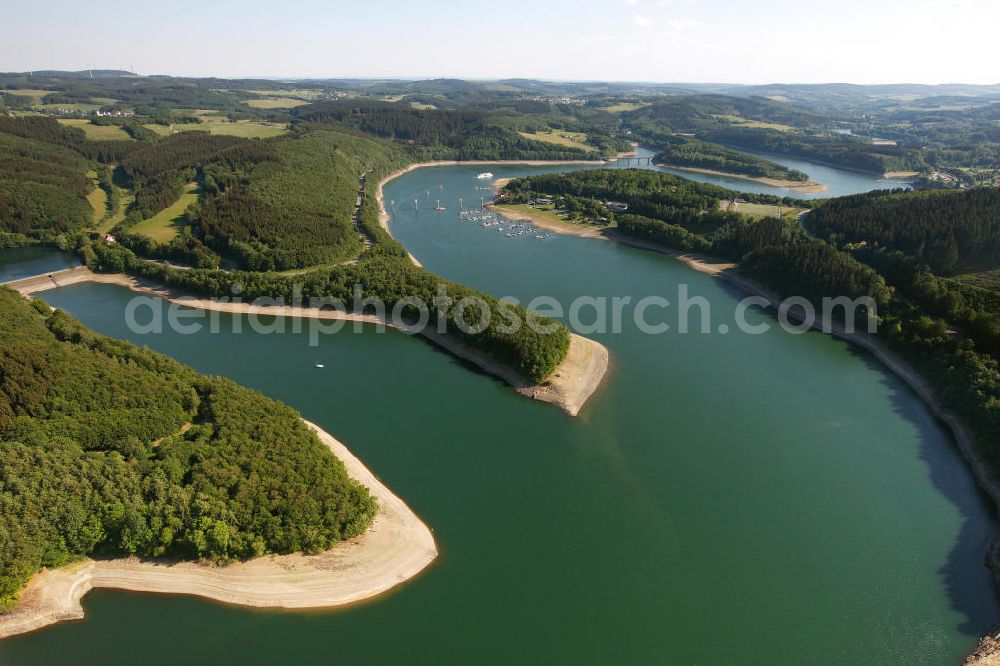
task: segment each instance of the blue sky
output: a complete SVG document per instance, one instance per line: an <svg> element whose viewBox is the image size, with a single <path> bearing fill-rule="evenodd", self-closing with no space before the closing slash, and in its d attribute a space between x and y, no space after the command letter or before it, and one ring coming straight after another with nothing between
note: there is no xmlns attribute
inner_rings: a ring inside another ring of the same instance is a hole
<svg viewBox="0 0 1000 666"><path fill-rule="evenodd" d="M133 66L140 74L297 77L441 77L488 78L527 77L581 80L763 82L940 82L1000 83L997 34L1000 29L1000 0L640 0L392 1L388 0L249 2L171 0L166 3L145 3L0 0L0 70L114 68Z"/></svg>

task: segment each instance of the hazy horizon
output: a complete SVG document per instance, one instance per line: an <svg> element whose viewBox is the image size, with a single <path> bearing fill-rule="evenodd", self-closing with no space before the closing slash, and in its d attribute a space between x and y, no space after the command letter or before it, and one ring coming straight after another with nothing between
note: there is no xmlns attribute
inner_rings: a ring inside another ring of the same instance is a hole
<svg viewBox="0 0 1000 666"><path fill-rule="evenodd" d="M443 74L437 75L377 76L353 75L347 76L329 75L323 76L283 75L248 75L230 76L213 73L187 73L159 72L139 73L112 67L95 66L91 68L85 67L41 67L25 69L0 69L0 73L20 74L58 71L77 74L88 71L123 71L142 77L165 77L203 79L216 78L222 80L303 81L405 81L416 82L438 80L449 80L484 83L520 80L546 83L634 85L669 86L742 86L746 87L789 86L925 86L932 87L965 86L987 87L1000 86L1000 79L993 82L975 83L953 80L930 83L905 80L895 80L877 83L859 83L854 81L838 80L809 82L803 81L765 81L752 83L735 81L691 80L677 80L583 79L521 76L515 75L500 77L471 77Z"/></svg>
<svg viewBox="0 0 1000 666"><path fill-rule="evenodd" d="M861 85L901 83L997 85L992 45L1000 18L1000 4L988 0L844 1L835 5L811 0L773 0L765 8L727 0L559 0L542 5L522 0L496 4L460 4L434 0L417 6L388 0L373 0L362 6L304 0L284 4L280 13L264 2L202 4L184 0L154 12L121 11L121 5L95 1L82 13L77 4L59 0L41 6L20 0L5 3L5 40L0 45L0 71L123 69L143 74L232 78L308 79L366 78L495 80L508 78L635 83L799 84L850 83ZM72 16L74 21L52 22L52 16Z"/></svg>

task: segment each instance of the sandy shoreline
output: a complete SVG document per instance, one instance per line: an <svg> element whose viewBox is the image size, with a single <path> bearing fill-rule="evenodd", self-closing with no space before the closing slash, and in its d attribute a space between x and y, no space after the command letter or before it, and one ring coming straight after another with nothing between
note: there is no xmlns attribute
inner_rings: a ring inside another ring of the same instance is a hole
<svg viewBox="0 0 1000 666"><path fill-rule="evenodd" d="M823 329L820 322L816 322L813 328L849 342L867 350L891 372L904 381L928 406L931 412L950 429L961 453L972 469L978 484L990 497L996 508L1000 513L1000 481L977 449L973 432L959 416L943 405L931 384L910 364L875 336L862 332L848 332L842 324L834 322L829 331ZM738 272L738 266L729 260L675 250L658 244L627 236L619 232L566 223L554 224L525 215L517 216L553 232L614 242L667 255L675 258L694 270L724 279L748 294L760 296L768 301L770 307L777 308L782 301L777 294L762 284ZM1000 535L996 536L987 557L988 564L993 574L995 585L1000 589ZM996 642L1000 653L1000 632ZM501 207L496 207L506 216L508 212Z"/></svg>
<svg viewBox="0 0 1000 666"><path fill-rule="evenodd" d="M542 215L534 215L514 209L509 205L500 204L493 206L494 210L498 212L506 218L519 221L526 221L540 228L562 234L588 238L607 239L602 227L554 220Z"/></svg>
<svg viewBox="0 0 1000 666"><path fill-rule="evenodd" d="M828 185L813 181L799 181L785 180L763 177L756 177L734 173L701 168L681 166L663 163L657 165L667 168L689 172L736 179L806 193L815 193L827 191Z"/></svg>
<svg viewBox="0 0 1000 666"><path fill-rule="evenodd" d="M558 406L571 416L576 416L586 402L600 386L607 372L609 361L609 352L604 346L593 340L571 333L570 348L566 357L545 384L528 385L508 368L500 365L454 338L444 338L428 330L424 335L459 356L471 360L482 369L503 379L523 395ZM587 161L528 160L478 161L438 161L412 164L389 174L377 183L375 195L379 209L380 224L387 233L391 234L388 224L390 217L386 209L383 188L390 181L418 169L444 166L516 164L531 166L572 165L605 165L602 160ZM510 179L497 179L491 187L500 186ZM423 267L419 261L408 251L411 260L415 265Z"/></svg>
<svg viewBox="0 0 1000 666"><path fill-rule="evenodd" d="M337 607L369 599L384 593L416 576L435 560L439 552L430 529L341 443L313 423L304 421L346 466L349 475L367 487L378 502L379 510L372 527L362 535L315 556L295 555L269 556L226 566L212 566L189 562L172 564L144 561L134 558L111 560L87 560L37 574L27 585L14 612L0 616L0 638L26 633L60 621L83 619L81 600L92 588L111 588L142 592L192 595L226 603L252 607L298 609Z"/></svg>
<svg viewBox="0 0 1000 666"><path fill-rule="evenodd" d="M377 184L375 194L379 210L379 221L384 230L391 235L388 225L389 215L385 206L383 188L389 182L401 176L418 169L445 166L482 165L501 165L505 164L535 166L570 165L584 165L603 166L607 164L602 160L580 160L570 161L548 160L504 160L498 161L474 160L472 161L435 161L412 164L391 173L381 179ZM418 266L423 266L412 254L408 252L413 263Z"/></svg>
<svg viewBox="0 0 1000 666"><path fill-rule="evenodd" d="M607 349L598 342L571 333L570 352L548 380L541 384L528 383L517 373L455 337L440 334L432 327L428 326L418 330L374 315L292 306L253 305L246 303L223 302L190 296L163 286L127 275L94 273L84 266L52 273L53 278L38 276L10 282L5 284L26 296L65 286L86 282L118 285L139 293L157 297L172 303L198 309L232 314L276 316L351 321L395 328L409 334L419 334L458 357L470 362L486 373L499 377L522 395L555 405L571 416L576 416L601 383L607 371L609 355Z"/></svg>

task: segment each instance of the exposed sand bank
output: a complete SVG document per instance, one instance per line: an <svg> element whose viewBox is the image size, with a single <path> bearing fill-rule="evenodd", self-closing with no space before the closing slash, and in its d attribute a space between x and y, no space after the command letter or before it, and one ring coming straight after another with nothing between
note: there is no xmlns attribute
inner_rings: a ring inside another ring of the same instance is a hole
<svg viewBox="0 0 1000 666"><path fill-rule="evenodd" d="M866 349L890 371L901 379L926 403L933 414L949 427L962 454L971 467L979 485L990 497L1000 513L1000 483L991 466L981 455L976 445L973 432L963 420L943 404L931 384L911 365L876 336L860 331L849 332L839 322L833 322L829 329L824 328L819 320L812 327ZM554 224L525 215L521 217L557 233L617 242L671 256L694 270L724 279L746 293L764 298L770 307L777 309L783 301L778 295L764 285L740 273L737 264L725 259L675 250L659 244L627 236L612 229L601 229L568 223ZM1000 589L1000 534L994 540L987 558L996 586ZM996 650L996 663L1000 664L1000 633L982 639ZM795 308L789 310L790 318L795 319ZM501 206L497 206L497 210L508 216Z"/></svg>
<svg viewBox="0 0 1000 666"><path fill-rule="evenodd" d="M39 276L11 282L6 285L27 296L51 289L84 282L120 285L136 292L161 298L169 302L197 309L245 315L263 315L333 320L356 321L375 325L392 327L410 334L419 334L458 357L470 362L485 372L500 378L522 395L558 406L571 416L576 416L587 400L596 390L608 370L608 350L598 342L571 333L570 352L547 381L540 384L528 383L513 370L497 362L479 350L465 344L456 337L439 334L433 327L415 328L387 317L305 307L257 305L238 302L221 302L205 298L197 298L142 279L120 274L95 274L84 266L51 273L52 277Z"/></svg>
<svg viewBox="0 0 1000 666"><path fill-rule="evenodd" d="M707 169L674 165L665 163L658 166L689 172L738 179L774 187L782 188L805 193L814 193L823 192L828 189L827 185L813 181L802 181L786 180L763 177L755 177L736 173Z"/></svg>
<svg viewBox="0 0 1000 666"><path fill-rule="evenodd" d="M598 226L571 222L555 219L548 215L543 214L542 211L525 211L521 209L516 209L510 205L499 204L493 207L495 211L512 220L527 221L540 228L562 234L590 238L607 238L604 229Z"/></svg>
<svg viewBox="0 0 1000 666"><path fill-rule="evenodd" d="M376 198L380 213L380 223L385 231L391 234L388 225L389 215L385 206L383 188L389 182L401 176L418 169L443 166L519 164L529 166L574 165L585 165L602 166L606 164L603 160L580 160L570 161L548 160L506 160L498 161L474 160L472 161L436 161L412 164L389 174L380 180L376 187ZM417 266L421 265L417 259L411 254L411 259ZM511 179L500 179L505 183Z"/></svg>
<svg viewBox="0 0 1000 666"><path fill-rule="evenodd" d="M87 560L37 574L23 591L17 608L10 614L0 616L0 638L32 631L56 622L84 618L81 598L93 588L112 588L143 592L195 595L217 601L245 606L296 609L335 607L373 598L416 576L439 555L432 532L406 504L378 480L343 444L313 424L306 422L345 465L350 476L365 485L378 502L378 513L371 528L360 537L339 544L330 550L316 556L296 555L269 556L227 566L213 566L194 563L163 564L133 558L113 560Z"/></svg>
<svg viewBox="0 0 1000 666"><path fill-rule="evenodd" d="M520 393L532 398L557 405L571 416L576 416L587 400L599 387L607 372L609 360L609 351L598 342L571 333L571 345L566 357L545 384L528 385L509 369L501 366L453 338L443 338L431 332L424 332L425 336L459 356L470 360L482 369L503 379ZM545 160L509 160L505 161L439 161L413 164L392 173L380 180L376 187L376 197L380 214L380 223L385 231L391 234L388 224L390 217L386 209L383 188L390 181L417 169L442 166L516 164L532 166L567 165L605 165L602 160L561 161ZM493 180L492 186L495 191L508 182L509 178ZM413 264L421 266L420 262L408 251Z"/></svg>

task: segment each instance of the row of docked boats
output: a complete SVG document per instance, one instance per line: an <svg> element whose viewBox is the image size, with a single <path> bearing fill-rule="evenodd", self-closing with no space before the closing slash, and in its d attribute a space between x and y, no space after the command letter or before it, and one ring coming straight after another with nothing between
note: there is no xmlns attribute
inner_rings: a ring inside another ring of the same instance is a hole
<svg viewBox="0 0 1000 666"><path fill-rule="evenodd" d="M459 218L465 222L476 223L483 227L502 233L508 238L515 238L534 234L535 239L543 240L551 237L553 233L545 232L528 223L510 220L488 209L469 209L459 211Z"/></svg>

